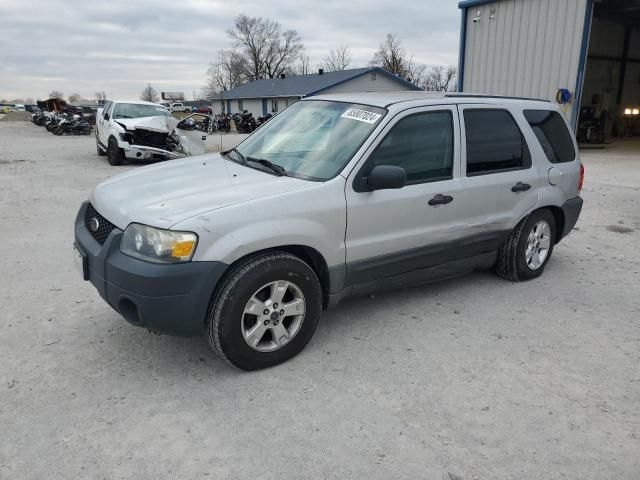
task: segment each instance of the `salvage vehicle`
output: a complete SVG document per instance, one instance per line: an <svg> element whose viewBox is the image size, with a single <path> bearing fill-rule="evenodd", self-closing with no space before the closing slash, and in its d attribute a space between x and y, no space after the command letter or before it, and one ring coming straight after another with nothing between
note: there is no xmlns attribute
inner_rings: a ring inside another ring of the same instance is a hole
<svg viewBox="0 0 640 480"><path fill-rule="evenodd" d="M203 132L190 127L191 121L188 116L181 120L173 118L165 107L155 103L140 101L108 101L102 109L98 109L96 120L96 148L99 156L106 155L111 165L120 165L126 160L162 160L179 158L204 153L206 136Z"/></svg>
<svg viewBox="0 0 640 480"><path fill-rule="evenodd" d="M494 268L498 275L514 282L534 279L543 273L555 246L573 229L582 208L581 190L584 174L575 139L558 105L544 101L425 92L330 94L303 99L284 110L231 150L137 169L111 178L97 186L79 211L75 223L75 257L83 278L91 282L103 298L131 324L172 335L205 335L211 348L230 363L247 371L272 366L291 358L303 349L316 329L322 311L350 296L444 279L478 269Z"/></svg>

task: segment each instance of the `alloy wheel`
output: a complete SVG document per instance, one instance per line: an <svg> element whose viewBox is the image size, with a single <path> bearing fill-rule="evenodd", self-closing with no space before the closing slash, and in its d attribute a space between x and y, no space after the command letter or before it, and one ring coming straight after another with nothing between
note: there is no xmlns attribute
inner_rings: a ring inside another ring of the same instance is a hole
<svg viewBox="0 0 640 480"><path fill-rule="evenodd" d="M306 308L305 298L300 288L294 283L282 280L277 280L262 286L251 296L244 309L241 327L243 336L246 342L252 349L262 352L271 352L281 349L292 340L299 331L304 320Z"/></svg>
<svg viewBox="0 0 640 480"><path fill-rule="evenodd" d="M551 244L551 228L549 224L546 220L539 220L532 228L527 238L527 242L525 252L525 261L529 269L536 270L542 266L547 258Z"/></svg>

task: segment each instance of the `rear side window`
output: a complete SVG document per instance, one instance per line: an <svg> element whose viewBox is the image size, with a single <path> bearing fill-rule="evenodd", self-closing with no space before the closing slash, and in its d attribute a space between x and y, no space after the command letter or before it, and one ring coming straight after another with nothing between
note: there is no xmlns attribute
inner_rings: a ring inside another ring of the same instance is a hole
<svg viewBox="0 0 640 480"><path fill-rule="evenodd" d="M439 112L428 112L415 114L402 119L392 128L371 156L368 165L367 171L378 165L392 165L399 166L405 169L408 183L420 183L447 179L452 177L453 156L453 131L452 114L448 110Z"/></svg>
<svg viewBox="0 0 640 480"><path fill-rule="evenodd" d="M466 137L467 161L467 176L481 175L528 168L532 165L529 151L523 136L514 119L508 111L497 109L465 109L464 114Z"/></svg>
<svg viewBox="0 0 640 480"><path fill-rule="evenodd" d="M545 153L548 160L553 163L572 162L575 158L575 150L571 136L564 121L558 112L546 110L524 110L524 115L541 145Z"/></svg>

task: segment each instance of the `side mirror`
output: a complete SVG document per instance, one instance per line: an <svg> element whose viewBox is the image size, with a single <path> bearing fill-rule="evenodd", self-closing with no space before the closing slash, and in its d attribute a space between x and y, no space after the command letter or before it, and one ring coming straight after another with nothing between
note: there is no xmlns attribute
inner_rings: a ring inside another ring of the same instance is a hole
<svg viewBox="0 0 640 480"><path fill-rule="evenodd" d="M389 189L398 189L404 187L407 181L405 169L401 167L392 165L378 165L373 168L368 177L366 177L366 185L369 191Z"/></svg>
<svg viewBox="0 0 640 480"><path fill-rule="evenodd" d="M109 118L109 114L107 113L105 113L103 117L105 121L106 119L108 122Z"/></svg>

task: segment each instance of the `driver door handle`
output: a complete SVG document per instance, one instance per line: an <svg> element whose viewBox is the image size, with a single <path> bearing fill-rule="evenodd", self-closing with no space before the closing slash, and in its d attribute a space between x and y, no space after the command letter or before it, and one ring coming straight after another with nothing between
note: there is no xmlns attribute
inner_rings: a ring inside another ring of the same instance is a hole
<svg viewBox="0 0 640 480"><path fill-rule="evenodd" d="M438 194L428 201L429 206L434 206L447 204L453 201L453 196Z"/></svg>
<svg viewBox="0 0 640 480"><path fill-rule="evenodd" d="M529 190L532 186L526 183L518 182L511 188L511 191L516 193L519 192L523 192Z"/></svg>

